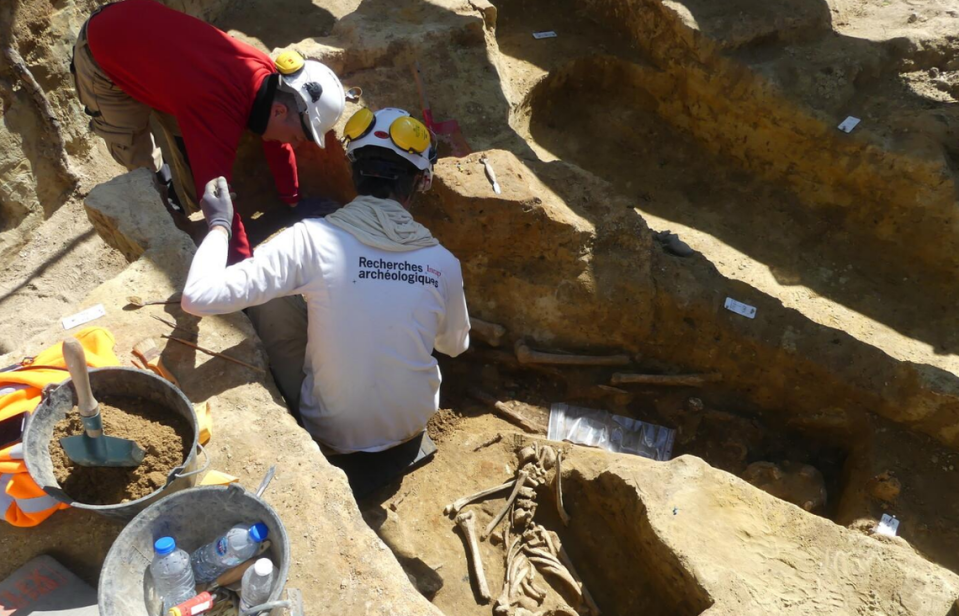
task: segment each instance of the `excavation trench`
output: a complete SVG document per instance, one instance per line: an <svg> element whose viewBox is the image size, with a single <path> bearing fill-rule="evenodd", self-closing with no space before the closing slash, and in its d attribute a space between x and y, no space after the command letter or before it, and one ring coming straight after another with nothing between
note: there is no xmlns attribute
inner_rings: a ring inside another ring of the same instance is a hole
<svg viewBox="0 0 959 616"><path fill-rule="evenodd" d="M609 473L591 481L574 471L564 483L564 500L568 508L576 513L565 530L557 521L553 527L561 529L560 536L582 576L585 584L607 614L648 614L652 616L697 616L709 608L712 602L703 588L650 526L644 505L621 477Z"/></svg>
<svg viewBox="0 0 959 616"><path fill-rule="evenodd" d="M563 492L573 521L562 526L547 488L539 497L539 521L559 535L604 614L701 614L712 607L710 568L721 570L726 554L709 551L740 520L742 568L775 566L782 554L819 557L808 543L784 547L777 541L837 533L841 525L869 532L883 512L900 517L900 536L927 559L959 572L959 455L941 443L959 444L959 328L955 326L957 256L955 177L943 152L905 147L930 135L837 134L831 115L811 110L772 78L790 40L817 44L833 34L825 4L809 3L783 11L748 6L727 38L715 3L600 0L493 0L494 8L455 9L442 3L344 3L329 14L315 11L289 36L259 26L271 3L232 3L221 24L273 47L293 45L332 64L347 84L364 87L363 104L417 109L418 96L408 74L411 59L421 60L438 117L459 119L472 145L495 159L504 194L494 196L477 157L440 160L433 191L413 211L462 262L471 313L508 326L503 348L491 349L475 338L468 354L443 361L442 409L428 427L440 449L433 460L359 505L415 578L416 560L445 579L433 601L446 615L487 616L493 608L477 603L461 536L442 509L450 501L514 477L517 451L527 440L468 393L477 387L543 423L553 402L564 402L613 412L677 430L672 463L634 463L594 453L588 466L573 452ZM8 186L0 189L1 231L54 211L65 193L43 140L19 138L45 132L25 95L0 84L7 131L0 138L11 154L0 161ZM628 353L631 371L660 375L719 370L725 381L700 388L608 387L613 369L537 368L518 364L509 345L522 336L544 351ZM253 243L260 244L304 215L279 203L258 138L246 136L234 172L237 203ZM352 196L349 169L339 143L329 138L327 148L298 151L302 193L347 202ZM700 255L685 259L667 255L649 230L674 230ZM497 596L504 575L502 546L481 543L492 594ZM729 294L757 305L762 318L748 321L721 308ZM32 65L58 66L67 84L66 61L48 62L41 45L21 49ZM484 527L505 502L501 495L471 506ZM86 117L75 107L71 146L83 150ZM760 593L739 596L743 613L763 602ZM871 71L896 71L886 55L879 54ZM735 478L744 478L796 508L776 502ZM770 527L767 512L804 530ZM721 518L714 529L685 516L692 510L699 519ZM692 562L699 553L714 559L704 570ZM535 40L530 33L550 30L559 36ZM765 535L749 524L758 519L772 529ZM803 577L792 584L805 592L814 584ZM7 251L9 233L0 233L0 253ZM207 18L227 5L210 1ZM754 20L774 24L746 33Z"/></svg>
<svg viewBox="0 0 959 616"><path fill-rule="evenodd" d="M728 174L742 188L762 191L763 179L793 193L797 199L776 195L765 196L773 210L785 210L801 224L813 218L867 244L861 252L892 265L894 256L922 260L924 277L931 282L952 281L956 274L956 180L942 134L954 113L950 106L912 99L900 103L926 109L937 108L943 119L938 127L896 128L896 109L890 102L873 124L850 137L835 129L832 112L809 106L801 80L781 66L787 57L808 52L791 46L795 41L822 38L823 47L846 46L852 60L866 64L855 86L866 88L875 82L873 74L897 74L897 59L883 47L829 38L828 15L813 2L792 9L799 14L812 9L804 19L792 13L781 24L775 15L749 9L737 27L710 24L715 15L711 5L690 0L671 7L652 2L623 3L606 0L565 1L559 6L506 0L496 3L500 10L497 33L502 69L519 89L513 95L520 104L512 125L550 151L606 178L631 178L635 186L629 196L640 197L643 178L622 170L634 156L635 169L652 162L652 171L665 166L666 182L698 192ZM587 140L572 135L563 149L536 127L539 119L569 131L589 130ZM667 181L679 162L684 162L692 179L706 172L700 183ZM563 42L532 40L530 31L554 29ZM826 51L806 60L813 66L836 64ZM654 115L663 127L655 136L641 115ZM888 103L898 94L870 91L871 97ZM692 148L703 161L683 160ZM605 146L607 157L590 149ZM869 262L860 262L863 271L873 270ZM675 140L678 152L670 153Z"/></svg>
<svg viewBox="0 0 959 616"><path fill-rule="evenodd" d="M706 148L697 132L704 122L694 117L664 117L663 99L684 96L681 87L665 93L661 81L671 78L658 69L609 55L579 59L551 72L532 89L514 122L546 156L572 163L609 182L619 196L634 206L654 230L672 230L718 265L724 274L744 281L798 309L813 320L833 327L841 322L852 335L872 343L880 338L886 351L902 358L922 356L925 361L947 368L955 367L947 352L959 347L948 306L956 295L955 287L917 269L915 259L902 251L911 249L909 240L897 232L885 240L869 232L854 207L824 207L812 196L782 181L773 181L746 168L734 155ZM888 297L911 297L907 304L889 302ZM890 328L904 335L892 340L886 332ZM685 109L697 106L696 100L688 100ZM929 354L927 344L938 351Z"/></svg>
<svg viewBox="0 0 959 616"><path fill-rule="evenodd" d="M945 463L952 453L895 425L875 424L866 415L852 428L840 410L833 426L829 410L794 422L795 408L784 414L757 408L751 383L741 381L732 369L726 382L700 389L625 388L624 393L595 387L608 384L614 369L532 369L517 364L510 351L491 349L475 338L472 350L457 360L443 360L443 410L430 428L440 448L437 458L361 505L370 520L380 517L383 510L395 511L405 548L393 546L405 567L438 567L446 583L433 600L445 613L488 615L490 607L477 604L461 538L452 521L440 514L445 503L508 479L502 473L516 463L508 435L496 446L474 451L494 430L506 434L516 428L489 416L489 408L474 402L467 391L479 386L495 397L532 406L542 423L551 403L562 402L603 409L678 430L673 456L694 455L733 475L743 477L783 500L844 525L878 518L887 509L913 521L902 532L928 559L958 569L954 555L959 538L949 525L950 498L933 489L931 481L905 487L916 492L906 503L877 500L871 493L876 477L887 471L903 479L917 464L906 454L918 438L924 451L937 451ZM559 532L582 575L607 613L699 614L711 605L706 592L647 523L643 505L617 477L587 478L573 474L568 489L569 506L581 513L567 530L550 517L548 502L541 506L547 527ZM736 191L735 182L695 157L695 145L657 123L653 114L621 106L621 126L651 131L644 142L654 143L669 139L678 144L673 162L697 164ZM560 139L548 123L563 112L545 102L531 114L531 133L554 148L569 147L561 155L586 160L587 153L575 151L582 135L566 123L568 140ZM250 236L267 238L289 223L288 212L277 206L248 214ZM725 331L723 346L737 348L743 343L730 334L722 314L705 312L677 325L687 332ZM631 369L641 372L680 373L689 370L680 351L672 351L659 357L639 358ZM487 572L494 597L503 574L502 553L484 543ZM584 110L597 103L580 83L566 80L562 96ZM524 273L549 279L564 270L554 260L548 264L518 262ZM481 317L484 297L499 297L498 291L484 287L484 277L468 282L470 298L478 297ZM610 319L605 307L589 314L589 305L569 306L578 317L599 322ZM486 259L496 260L498 234L486 227L482 250ZM645 174L651 159L633 144L634 175ZM487 523L502 503L502 497L477 506ZM681 330L654 333L666 342ZM467 245L459 254L467 263L473 249ZM636 333L611 331L610 340ZM583 131L596 126L587 114ZM423 220L436 220L428 205ZM466 205L467 209L482 211L487 205ZM676 301L665 291L658 301ZM676 180L691 181L676 171ZM568 351L591 352L587 349L564 348ZM615 189L627 191L625 180ZM517 210L515 224L524 224Z"/></svg>
<svg viewBox="0 0 959 616"><path fill-rule="evenodd" d="M828 407L828 388L810 392L805 401L780 400L783 413L770 411L769 394L727 357L727 382L702 389L627 388L628 394L598 393L595 385L608 384L612 370L533 370L517 366L509 351L487 349L475 340L474 349L458 360L444 361L443 408L432 429L441 449L435 460L361 505L370 520L394 510L407 548L396 551L406 568L416 559L439 571L446 583L433 600L445 613L488 615L490 607L477 604L461 538L452 521L440 514L445 503L505 480L502 470L515 463L513 449L499 446L473 451L494 429L505 434L515 428L486 416L490 410L470 400L466 390L479 384L495 397L534 405L542 420L551 403L560 401L614 412L678 430L674 456L693 455L722 470L752 482L779 498L843 525L856 524L865 529L887 510L906 520L901 534L929 559L956 570L959 538L951 522L952 498L933 488L934 481L910 482L905 477L922 466L908 450L917 439L942 462L925 470L948 484L955 482L947 470L954 454L900 426L875 423L868 413L852 413ZM843 286L834 277L847 276L849 296L875 291L876 278L837 273L831 278L821 273L824 258L836 264L867 260L868 251L847 251L837 244L830 254L796 260L796 254L816 253L814 241L842 228L843 221L815 216L794 193L704 151L694 137L661 119L646 80L652 68L604 56L576 60L549 75L531 91L523 108L529 138L540 151L606 180L615 198L629 202L642 217L661 228L674 224L704 230L747 254L750 267L768 266L782 280L835 290ZM559 533L584 579L606 613L700 614L712 603L696 577L649 526L643 504L615 475L592 478L572 474L567 490L568 505L579 513L569 528L562 528L543 503L544 524ZM640 372L681 373L710 352L700 346L706 331L724 336L719 346L741 350L752 343L727 325L728 318L709 310L690 313L665 273L661 275L657 309L672 313L648 338L671 348L650 355L632 368ZM526 249L515 255L497 254L501 232L477 218L485 233L462 243L442 226L460 224L454 215L440 224L432 200L450 201L441 188L417 213L466 264L480 253L484 263L502 259L511 276L541 277L540 283L571 272L554 257L539 261ZM254 241L263 241L294 221L297 215L268 200L269 178L256 170L255 149L238 181L252 197L240 206ZM532 227L515 208L504 220L561 254L587 254L592 249ZM349 191L343 156L335 151L322 164L335 170L309 192L348 200ZM468 294L482 317L490 299L503 297L484 277L468 277ZM909 499L887 501L874 496L878 476L889 473L904 482ZM573 321L613 322L608 307L567 304ZM502 553L484 543L487 574L495 598L503 577ZM640 328L607 333L611 352L619 339L642 346L646 340ZM477 505L482 519L488 522L503 500ZM495 209L478 200L464 208L495 217ZM862 246L881 254L882 246L863 239ZM812 372L795 381L812 386ZM566 347L572 352L597 352L593 349ZM704 401L702 407L689 403L690 397ZM642 258L639 250L622 258ZM552 187L555 176L541 175ZM902 318L920 324L916 314ZM509 310L534 310L517 304ZM511 329L510 337L529 332ZM698 348L679 351L687 342ZM556 279L559 287L573 282Z"/></svg>

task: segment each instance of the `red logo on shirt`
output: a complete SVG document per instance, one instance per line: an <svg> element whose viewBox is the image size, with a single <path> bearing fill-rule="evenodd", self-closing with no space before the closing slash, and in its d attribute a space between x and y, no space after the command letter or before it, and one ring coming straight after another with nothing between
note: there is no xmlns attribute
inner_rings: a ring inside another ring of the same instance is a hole
<svg viewBox="0 0 959 616"><path fill-rule="evenodd" d="M428 265L427 266L427 273L429 273L434 275L438 277L442 277L442 273Z"/></svg>

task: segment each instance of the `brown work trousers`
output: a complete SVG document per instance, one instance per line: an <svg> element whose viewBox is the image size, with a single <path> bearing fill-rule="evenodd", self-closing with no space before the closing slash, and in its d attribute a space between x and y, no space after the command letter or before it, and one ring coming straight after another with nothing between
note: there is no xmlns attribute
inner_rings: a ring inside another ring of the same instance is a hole
<svg viewBox="0 0 959 616"><path fill-rule="evenodd" d="M199 210L192 173L185 158L176 143L176 137L182 137L176 119L171 115L159 112L136 100L113 83L96 62L89 48L87 37L87 24L83 24L74 49L75 85L80 102L85 106L86 113L91 116L90 129L105 140L112 158L129 171L144 167L156 172L163 166L164 158L170 166L176 193L188 214ZM162 131L166 145L161 153L150 127L151 116Z"/></svg>

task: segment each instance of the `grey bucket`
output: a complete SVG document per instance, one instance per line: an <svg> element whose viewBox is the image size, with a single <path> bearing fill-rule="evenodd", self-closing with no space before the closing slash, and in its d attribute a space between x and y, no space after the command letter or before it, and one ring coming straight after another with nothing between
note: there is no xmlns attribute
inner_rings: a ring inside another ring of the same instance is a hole
<svg viewBox="0 0 959 616"><path fill-rule="evenodd" d="M270 548L262 555L273 560L277 572L269 601L278 601L288 576L290 561L289 540L281 520L272 508L260 498L236 484L225 486L198 487L182 491L153 504L131 521L120 534L108 553L100 575L98 601L101 616L159 616L160 602L154 591L149 569L153 556L153 544L158 537L171 536L183 550L191 552L215 540L236 524L264 522L269 530Z"/></svg>
<svg viewBox="0 0 959 616"><path fill-rule="evenodd" d="M137 500L113 505L94 505L78 502L64 492L55 478L49 448L56 423L73 411L77 398L72 382L69 378L48 392L44 399L29 417L23 436L24 459L31 477L47 494L75 508L90 510L120 521L128 521L151 504L168 495L194 485L197 475L198 421L192 404L180 390L167 381L151 373L131 368L102 368L89 371L91 388L95 397L112 396L138 396L154 402L187 419L192 431L192 440L186 460L170 472L163 487Z"/></svg>

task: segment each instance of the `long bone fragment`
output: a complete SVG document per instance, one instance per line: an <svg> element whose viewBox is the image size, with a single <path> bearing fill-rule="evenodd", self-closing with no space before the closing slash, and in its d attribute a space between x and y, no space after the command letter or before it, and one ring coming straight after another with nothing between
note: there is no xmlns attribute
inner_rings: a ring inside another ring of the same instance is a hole
<svg viewBox="0 0 959 616"><path fill-rule="evenodd" d="M489 536L507 513L519 494L520 490L524 485L527 479L528 475L526 471L520 470L517 474L513 491L502 509L486 528L482 536L483 541L489 537Z"/></svg>
<svg viewBox="0 0 959 616"><path fill-rule="evenodd" d="M562 490L562 452L559 452L556 457L555 492L557 510L560 518L564 526L568 526L571 518L564 508Z"/></svg>
<svg viewBox="0 0 959 616"><path fill-rule="evenodd" d="M510 408L505 404L486 392L474 387L468 390L468 394L475 399L492 407L496 413L508 421L517 425L527 432L534 434L545 434L546 430Z"/></svg>
<svg viewBox="0 0 959 616"><path fill-rule="evenodd" d="M510 488L515 484L515 479L507 482L501 485L486 489L471 495L463 497L447 505L444 509L444 514L451 515L458 514L461 509L471 503Z"/></svg>
<svg viewBox="0 0 959 616"><path fill-rule="evenodd" d="M631 360L628 355L591 356L551 353L532 350L521 338L515 343L514 350L520 364L580 365L599 366L622 366L630 364Z"/></svg>
<svg viewBox="0 0 959 616"><path fill-rule="evenodd" d="M470 318L471 334L475 334L477 338L493 347L499 347L503 337L506 333L506 329L501 325L485 321L471 316Z"/></svg>
<svg viewBox="0 0 959 616"><path fill-rule="evenodd" d="M510 544L507 539L508 547L505 558L505 577L503 587L500 594L495 603L494 610L494 614L498 616L503 615L509 616L511 609L511 605L509 596L510 578L513 561L515 556L514 549L520 545L520 538L518 537Z"/></svg>
<svg viewBox="0 0 959 616"><path fill-rule="evenodd" d="M475 517L472 511L468 511L460 514L455 519L456 523L460 528L467 540L468 546L469 556L476 579L477 585L477 591L481 599L482 603L488 603L491 598L485 575L476 534L475 521Z"/></svg>
<svg viewBox="0 0 959 616"><path fill-rule="evenodd" d="M671 386L678 386L699 387L709 383L720 382L724 379L722 373L712 373L677 375L654 375L648 374L614 373L611 378L611 385L630 384L641 384Z"/></svg>

